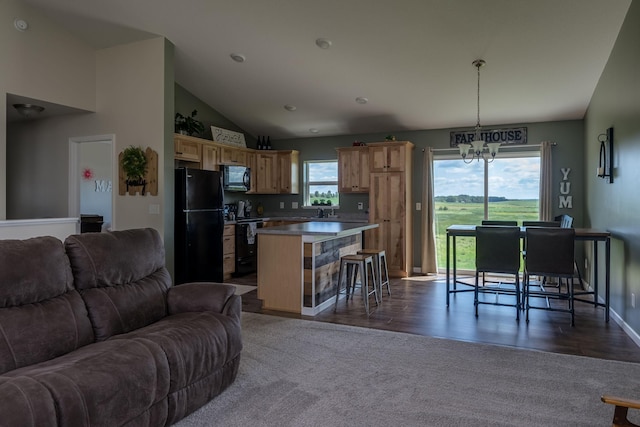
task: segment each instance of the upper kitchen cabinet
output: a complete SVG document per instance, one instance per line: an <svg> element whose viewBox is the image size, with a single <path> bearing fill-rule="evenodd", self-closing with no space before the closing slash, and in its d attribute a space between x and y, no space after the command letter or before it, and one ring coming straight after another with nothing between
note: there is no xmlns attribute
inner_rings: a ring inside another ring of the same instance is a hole
<svg viewBox="0 0 640 427"><path fill-rule="evenodd" d="M407 155L408 150L410 151L413 147L413 143L406 141L395 141L391 142L368 143L369 153L370 170L372 173L377 172L401 172L407 169L407 163L411 159Z"/></svg>
<svg viewBox="0 0 640 427"><path fill-rule="evenodd" d="M176 134L174 136L174 155L175 159L180 160L201 163L201 145L200 140L201 139L184 135Z"/></svg>
<svg viewBox="0 0 640 427"><path fill-rule="evenodd" d="M287 151L278 151L279 183L279 193L284 194L299 194L299 152L295 150L289 150Z"/></svg>
<svg viewBox="0 0 640 427"><path fill-rule="evenodd" d="M219 165L220 163L220 147L216 145L203 143L202 146L202 169L206 170L219 171L220 169Z"/></svg>
<svg viewBox="0 0 640 427"><path fill-rule="evenodd" d="M256 170L255 177L255 192L259 194L298 194L299 190L299 152L295 150L291 150L275 151L268 150L255 152L255 165Z"/></svg>
<svg viewBox="0 0 640 427"><path fill-rule="evenodd" d="M351 147L337 148L338 156L338 184L340 193L368 193L370 184L369 149L365 146L355 146Z"/></svg>
<svg viewBox="0 0 640 427"><path fill-rule="evenodd" d="M248 166L247 161L247 149L233 147L231 146L221 146L220 151L220 164L235 164L243 166Z"/></svg>

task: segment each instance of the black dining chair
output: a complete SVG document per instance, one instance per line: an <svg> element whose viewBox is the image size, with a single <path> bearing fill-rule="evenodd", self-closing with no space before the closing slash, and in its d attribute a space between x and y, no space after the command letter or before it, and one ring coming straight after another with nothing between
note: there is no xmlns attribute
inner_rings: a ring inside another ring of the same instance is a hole
<svg viewBox="0 0 640 427"><path fill-rule="evenodd" d="M532 227L526 229L525 238L526 248L525 267L523 284L524 302L526 313L526 321L529 322L529 308L567 312L571 314L571 325L574 326L574 297L573 293L574 261L575 230L571 228L547 227ZM558 277L559 285L557 292L550 292L545 289L541 281L536 285L532 284L531 276L550 277ZM551 304L550 300L561 300L567 302L567 309ZM545 301L545 305L531 305L531 297L540 298ZM566 281L565 290L562 289L562 278ZM532 290L535 286L537 290Z"/></svg>
<svg viewBox="0 0 640 427"><path fill-rule="evenodd" d="M476 231L476 269L474 295L475 316L478 316L478 304L490 304L516 307L516 319L518 321L521 308L521 298L519 274L520 262L520 228L516 226L477 226ZM498 286L479 286L479 273L513 274L515 278L514 282L498 282ZM515 304L500 302L499 294L507 294L515 297ZM490 293L495 294L495 300L491 302L479 299L479 293Z"/></svg>
<svg viewBox="0 0 640 427"><path fill-rule="evenodd" d="M561 225L560 221L523 221L523 227L560 227Z"/></svg>
<svg viewBox="0 0 640 427"><path fill-rule="evenodd" d="M505 220L482 220L481 224L484 226L484 225L503 226L518 226L517 221Z"/></svg>

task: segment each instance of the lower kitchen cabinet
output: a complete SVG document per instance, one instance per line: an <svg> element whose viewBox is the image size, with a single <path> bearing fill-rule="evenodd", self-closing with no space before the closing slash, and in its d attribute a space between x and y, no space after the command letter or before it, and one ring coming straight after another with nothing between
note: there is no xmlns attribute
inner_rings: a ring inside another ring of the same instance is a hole
<svg viewBox="0 0 640 427"><path fill-rule="evenodd" d="M223 265L224 279L227 280L231 278L233 273L235 273L235 224L228 224L224 226L223 243Z"/></svg>

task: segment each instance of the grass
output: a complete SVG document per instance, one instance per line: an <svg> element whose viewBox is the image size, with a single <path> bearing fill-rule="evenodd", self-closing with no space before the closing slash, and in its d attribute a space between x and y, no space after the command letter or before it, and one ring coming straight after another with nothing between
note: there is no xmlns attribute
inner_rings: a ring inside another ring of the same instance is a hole
<svg viewBox="0 0 640 427"><path fill-rule="evenodd" d="M467 224L480 225L484 215L484 207L482 203L459 203L435 202L436 232L437 266L444 269L446 265L446 229L452 224ZM500 202L490 202L488 206L489 213L488 218L492 220L516 220L520 224L525 220L538 220L538 200L508 200ZM460 237L456 239L457 269L475 269L475 239L471 237Z"/></svg>

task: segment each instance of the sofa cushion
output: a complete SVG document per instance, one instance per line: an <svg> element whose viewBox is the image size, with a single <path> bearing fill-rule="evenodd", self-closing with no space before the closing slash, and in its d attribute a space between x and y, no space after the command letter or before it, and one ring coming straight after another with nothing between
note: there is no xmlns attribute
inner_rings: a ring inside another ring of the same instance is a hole
<svg viewBox="0 0 640 427"><path fill-rule="evenodd" d="M110 340L123 340L135 338L147 340L156 344L163 350L167 358L171 375L170 392L174 392L194 383L211 374L240 354L242 348L240 319L212 312L191 312L169 316L151 325L131 332L127 334L114 336Z"/></svg>
<svg viewBox="0 0 640 427"><path fill-rule="evenodd" d="M155 425L163 425L167 416L166 402L169 386L169 368L163 352L155 343L144 340L133 339L106 341L89 345L70 353L54 359L7 373L5 377L16 378L28 378L40 384L48 389L55 404L58 425L77 426L119 426L141 417L156 419ZM10 409L0 404L0 420L4 419ZM160 415L157 410L164 408Z"/></svg>
<svg viewBox="0 0 640 427"><path fill-rule="evenodd" d="M91 233L69 236L65 241L65 245L75 280L75 287L80 291L88 310L97 340L103 340L117 334L125 333L150 324L167 315L166 294L171 284L171 279L164 265L165 260L163 243L157 231L149 228L99 233Z"/></svg>
<svg viewBox="0 0 640 427"><path fill-rule="evenodd" d="M52 237L40 237L26 240L0 240L0 337L0 373L50 359L74 350L94 341L91 324L83 301L72 286L73 280L70 267L61 241Z"/></svg>
<svg viewBox="0 0 640 427"><path fill-rule="evenodd" d="M15 378L5 377L0 377L0 409L1 419L0 424L4 426L39 427L57 426L56 412L54 399L48 389L37 381L32 378L23 376Z"/></svg>

